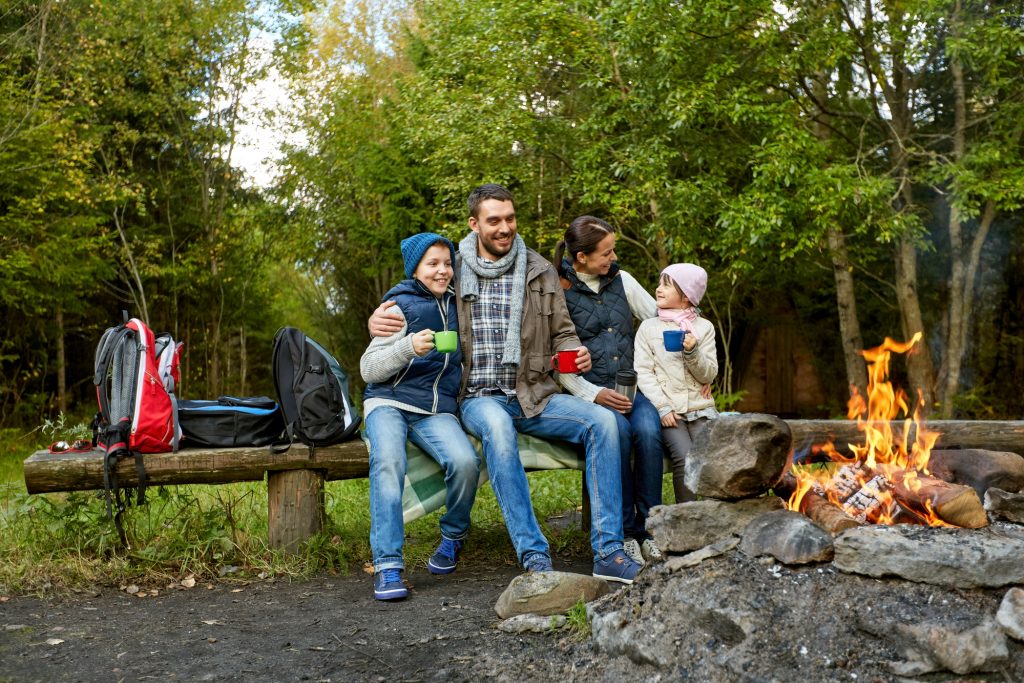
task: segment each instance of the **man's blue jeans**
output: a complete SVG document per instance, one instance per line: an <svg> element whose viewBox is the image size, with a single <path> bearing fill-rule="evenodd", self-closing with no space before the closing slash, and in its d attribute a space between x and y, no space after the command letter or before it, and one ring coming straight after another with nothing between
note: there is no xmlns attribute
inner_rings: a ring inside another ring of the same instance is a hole
<svg viewBox="0 0 1024 683"><path fill-rule="evenodd" d="M545 439L559 440L583 445L586 453L586 477L591 504L591 541L595 562L623 547L619 442L615 418L611 412L602 407L565 394L552 395L541 415L526 419L516 398L501 396L474 397L464 400L461 407L461 417L467 431L480 439L491 483L519 561L523 566L533 556L539 554L550 557L549 546L541 531L531 504L528 481L519 457L517 431Z"/></svg>
<svg viewBox="0 0 1024 683"><path fill-rule="evenodd" d="M372 410L365 420L365 432L369 441L369 464L371 528L370 538L375 572L387 568L404 569L402 550L404 538L402 499L407 468L406 440L412 441L443 467L447 487L446 512L440 519L441 533L448 538L461 541L468 535L471 511L479 480L479 459L455 415L445 413L433 415L418 414L390 406L381 406Z"/></svg>
<svg viewBox="0 0 1024 683"><path fill-rule="evenodd" d="M610 411L615 415L619 434L623 506L623 526L625 536L642 541L651 537L644 527L650 508L662 504L662 486L664 450L662 443L662 429L657 408L642 393L636 392L631 412L624 415L616 411Z"/></svg>

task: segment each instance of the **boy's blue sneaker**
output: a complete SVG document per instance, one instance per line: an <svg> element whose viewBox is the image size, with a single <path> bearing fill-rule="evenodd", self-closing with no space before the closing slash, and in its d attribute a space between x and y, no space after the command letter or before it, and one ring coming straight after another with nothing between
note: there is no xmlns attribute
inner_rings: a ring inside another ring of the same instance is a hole
<svg viewBox="0 0 1024 683"><path fill-rule="evenodd" d="M621 549L593 564L593 576L610 581L632 584L642 568L642 566L631 559Z"/></svg>
<svg viewBox="0 0 1024 683"><path fill-rule="evenodd" d="M553 565L550 557L540 553L536 553L529 556L524 563L524 568L529 572L549 572L553 571Z"/></svg>
<svg viewBox="0 0 1024 683"><path fill-rule="evenodd" d="M447 574L453 572L456 568L458 554L462 546L462 542L442 536L441 541L437 549L428 560L428 571L433 574Z"/></svg>
<svg viewBox="0 0 1024 683"><path fill-rule="evenodd" d="M401 580L401 573L399 569L393 568L387 568L381 570L374 575L374 595L375 599L385 601L400 600L408 597L408 590Z"/></svg>

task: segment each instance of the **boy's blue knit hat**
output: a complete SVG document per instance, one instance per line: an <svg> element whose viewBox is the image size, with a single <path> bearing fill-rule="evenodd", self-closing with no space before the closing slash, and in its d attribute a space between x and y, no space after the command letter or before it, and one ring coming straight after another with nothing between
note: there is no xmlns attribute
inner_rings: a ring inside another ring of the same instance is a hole
<svg viewBox="0 0 1024 683"><path fill-rule="evenodd" d="M450 251L453 268L455 260L455 251L453 243L443 236L427 232L413 235L403 240L400 244L404 262L404 270L407 278L411 278L424 254L433 245L441 243L447 246Z"/></svg>

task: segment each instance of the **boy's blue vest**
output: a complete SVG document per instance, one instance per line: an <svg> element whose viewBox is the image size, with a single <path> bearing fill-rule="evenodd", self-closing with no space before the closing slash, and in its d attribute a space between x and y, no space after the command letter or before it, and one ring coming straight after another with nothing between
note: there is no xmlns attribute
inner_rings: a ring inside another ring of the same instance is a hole
<svg viewBox="0 0 1024 683"><path fill-rule="evenodd" d="M632 315L617 264L613 263L607 275L600 276L598 293L592 290L577 277L569 260L564 259L560 268L567 307L581 342L589 349L593 364L591 370L582 376L597 386L613 389L616 372L620 369L633 369L634 328Z"/></svg>
<svg viewBox="0 0 1024 683"><path fill-rule="evenodd" d="M437 413L455 413L462 374L461 341L455 352L443 353L432 350L424 357L415 356L405 368L385 383L370 383L366 389L363 399L376 398L388 399ZM382 300L395 300L406 319L408 335L425 329L458 331L455 294L449 289L440 300L421 283L413 278L400 282L387 293Z"/></svg>

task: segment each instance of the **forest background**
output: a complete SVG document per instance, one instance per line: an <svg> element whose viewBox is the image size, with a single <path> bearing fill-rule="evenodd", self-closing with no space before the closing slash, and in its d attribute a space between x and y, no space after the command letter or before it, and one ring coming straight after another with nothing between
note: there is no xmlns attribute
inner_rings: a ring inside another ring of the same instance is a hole
<svg viewBox="0 0 1024 683"><path fill-rule="evenodd" d="M7 0L0 11L0 319L0 427L26 429L63 412L85 418L94 411L93 355L98 336L126 310L186 342L182 397L271 394L270 341L280 325L300 326L354 370L367 340L365 320L390 285L401 278L400 238L428 229L459 239L466 231L465 195L478 183L502 182L516 194L522 236L549 258L569 221L584 212L604 217L617 228L620 263L653 291L659 269L671 262L696 261L711 273L704 314L717 326L722 369L715 391L729 402L737 396L733 370L744 334L780 308L793 311L828 395L817 414L840 415L850 387L868 382L859 349L922 331L925 343L907 362L903 379L935 417L1018 418L1024 413L1024 142L1024 2L768 0L687 1L299 0ZM238 166L239 131L256 123L282 140L272 181L257 187ZM286 89L286 107L257 106L270 81Z"/></svg>

